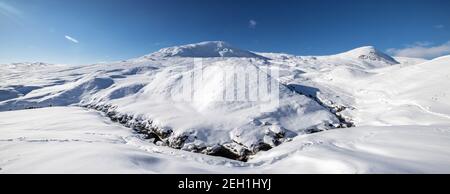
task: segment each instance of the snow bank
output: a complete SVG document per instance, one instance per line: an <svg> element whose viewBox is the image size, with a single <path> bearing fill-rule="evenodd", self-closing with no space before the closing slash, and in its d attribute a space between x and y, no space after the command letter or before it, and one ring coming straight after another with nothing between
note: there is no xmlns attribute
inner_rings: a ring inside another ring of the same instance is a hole
<svg viewBox="0 0 450 194"><path fill-rule="evenodd" d="M450 127L436 125L422 126L361 127L333 130L308 135L298 136L291 141L265 152L260 152L245 163L207 155L188 152L154 145L128 129L111 121L95 111L74 107L54 107L31 110L0 112L0 173L353 173L450 173L450 148Z"/></svg>

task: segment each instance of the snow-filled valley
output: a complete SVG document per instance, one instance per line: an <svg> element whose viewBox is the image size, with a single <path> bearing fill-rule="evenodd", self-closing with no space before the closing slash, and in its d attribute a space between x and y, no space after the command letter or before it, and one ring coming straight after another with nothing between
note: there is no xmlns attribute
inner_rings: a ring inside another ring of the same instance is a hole
<svg viewBox="0 0 450 194"><path fill-rule="evenodd" d="M20 63L0 65L0 173L295 173L450 173L450 55L430 60L390 56L370 46L362 47L342 53L326 56L297 56L279 53L257 53L237 48L219 40L167 48L138 58L115 62L77 66L40 63Z"/></svg>

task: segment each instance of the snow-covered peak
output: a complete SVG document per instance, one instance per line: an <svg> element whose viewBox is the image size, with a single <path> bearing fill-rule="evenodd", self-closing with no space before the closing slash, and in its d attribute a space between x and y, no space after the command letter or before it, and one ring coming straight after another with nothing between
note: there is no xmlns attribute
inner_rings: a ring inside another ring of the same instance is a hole
<svg viewBox="0 0 450 194"><path fill-rule="evenodd" d="M372 46L363 46L337 55L340 56L350 58L355 58L363 60L374 61L381 61L392 65L394 64L398 64L400 63L390 56L380 51L374 47Z"/></svg>
<svg viewBox="0 0 450 194"><path fill-rule="evenodd" d="M61 66L59 65L54 64L39 62L15 62L17 63L4 64L0 64L0 67L13 68L37 68L48 67L52 67Z"/></svg>
<svg viewBox="0 0 450 194"><path fill-rule="evenodd" d="M147 57L198 57L202 58L211 57L236 57L259 58L265 58L249 51L236 48L225 42L221 41L207 41L193 44L189 44L180 46L176 46L162 49L156 52L146 56Z"/></svg>
<svg viewBox="0 0 450 194"><path fill-rule="evenodd" d="M8 65L17 66L50 66L54 64L52 64L41 62L23 62L19 63L12 63Z"/></svg>

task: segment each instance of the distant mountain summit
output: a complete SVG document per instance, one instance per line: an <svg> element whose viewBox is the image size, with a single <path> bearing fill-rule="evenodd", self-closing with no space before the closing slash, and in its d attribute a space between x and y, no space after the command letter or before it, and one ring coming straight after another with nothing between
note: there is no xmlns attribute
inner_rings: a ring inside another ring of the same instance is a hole
<svg viewBox="0 0 450 194"><path fill-rule="evenodd" d="M390 56L380 51L374 47L372 46L363 46L365 47L360 47L337 55L348 58L350 58L359 59L367 61L381 61L392 65L400 63Z"/></svg>
<svg viewBox="0 0 450 194"><path fill-rule="evenodd" d="M15 63L5 64L3 65L7 65L11 67L41 67L52 66L56 66L55 64L51 64L42 62L17 62Z"/></svg>
<svg viewBox="0 0 450 194"><path fill-rule="evenodd" d="M201 58L216 57L233 57L254 58L258 58L265 59L265 57L256 54L252 52L234 47L227 43L223 41L208 41L192 44L190 44L165 48L144 57L197 57Z"/></svg>

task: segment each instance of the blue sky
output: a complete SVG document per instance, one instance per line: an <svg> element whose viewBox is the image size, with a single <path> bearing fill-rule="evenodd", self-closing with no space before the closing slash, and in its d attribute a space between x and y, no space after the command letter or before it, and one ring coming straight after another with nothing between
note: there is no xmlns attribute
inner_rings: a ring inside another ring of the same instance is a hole
<svg viewBox="0 0 450 194"><path fill-rule="evenodd" d="M261 0L165 0L0 0L0 63L31 61L40 61L54 63L79 64L127 59L150 53L164 47L210 40L224 40L237 47L255 51L282 52L299 55L323 55L337 53L361 46L372 45L383 51L398 55L431 58L450 53L450 1L446 0L282 0L275 1Z"/></svg>

